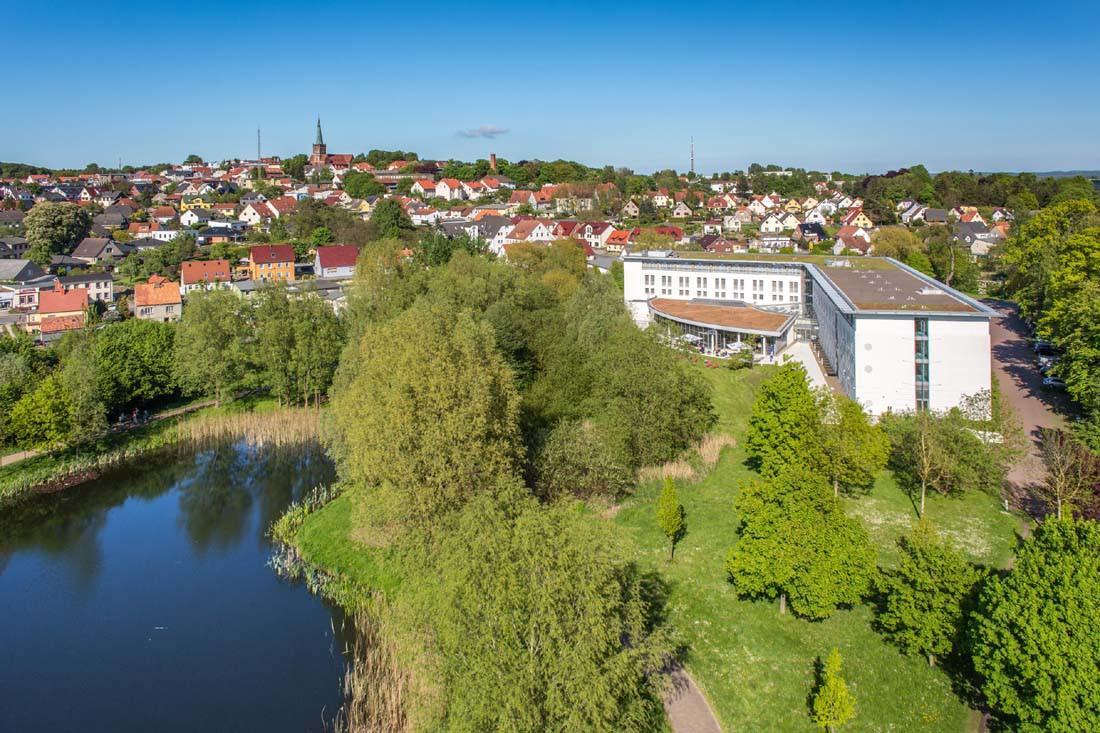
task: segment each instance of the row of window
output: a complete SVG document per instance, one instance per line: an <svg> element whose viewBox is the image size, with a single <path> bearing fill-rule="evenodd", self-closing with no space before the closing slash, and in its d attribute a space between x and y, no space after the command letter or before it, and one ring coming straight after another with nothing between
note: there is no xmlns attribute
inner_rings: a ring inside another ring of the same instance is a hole
<svg viewBox="0 0 1100 733"><path fill-rule="evenodd" d="M713 277L713 297L724 300L727 295L727 284L732 285L732 300L745 300L745 279L737 278ZM690 276L678 276L674 289L673 276L660 275L660 295L671 295L676 294L682 297L690 297L692 293ZM797 281L787 282L772 280L771 285L771 302L784 302L789 294L789 302L797 302L801 284ZM711 293L710 284L711 278L698 275L695 279L695 297L704 298L710 297ZM753 301L765 301L765 279L753 279L751 283ZM657 291L656 274L644 274L644 293L653 296Z"/></svg>

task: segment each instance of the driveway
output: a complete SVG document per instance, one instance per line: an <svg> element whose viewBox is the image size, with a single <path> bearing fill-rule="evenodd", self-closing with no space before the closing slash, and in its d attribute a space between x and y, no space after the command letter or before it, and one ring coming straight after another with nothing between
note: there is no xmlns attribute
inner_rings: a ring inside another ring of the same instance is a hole
<svg viewBox="0 0 1100 733"><path fill-rule="evenodd" d="M1070 413L1073 404L1064 393L1044 390L1041 385L1042 378L1035 363L1035 356L1028 338L1028 330L1015 305L1006 301L988 300L987 304L999 311L1005 317L991 320L991 345L993 361L993 370L1002 394L1015 411L1029 440L1029 452L1008 474L1009 489L1017 500L1023 499L1028 487L1043 480L1044 472L1039 454L1039 428L1065 427L1065 420L1063 416Z"/></svg>

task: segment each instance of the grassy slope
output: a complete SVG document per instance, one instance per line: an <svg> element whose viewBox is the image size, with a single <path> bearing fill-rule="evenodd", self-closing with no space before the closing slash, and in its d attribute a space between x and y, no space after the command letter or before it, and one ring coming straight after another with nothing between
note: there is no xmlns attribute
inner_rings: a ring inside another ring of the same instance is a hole
<svg viewBox="0 0 1100 733"><path fill-rule="evenodd" d="M686 511L688 532L678 549L675 563L666 563L667 546L652 517L658 486L645 485L625 504L615 520L634 534L643 562L658 567L671 584L670 614L673 622L690 645L689 668L707 694L726 730L814 730L807 713L806 698L812 684L814 659L836 644L844 656L846 673L858 703L858 714L848 730L898 730L959 731L968 728L968 710L951 692L947 677L918 659L904 657L870 629L871 613L867 607L841 612L821 624L778 615L777 604L738 600L726 581L723 567L725 552L735 540L737 519L731 507L739 484L753 474L743 467L743 449L727 449L715 470L700 483L680 488ZM994 498L973 494L961 500L933 497L928 513L980 561L999 564L1010 554L1017 520L1000 512ZM907 529L913 515L908 498L899 491L889 474L882 476L870 496L849 501L849 509L863 517L886 563L897 557L893 542ZM762 368L751 372L703 371L714 386L720 429L740 437L745 429L755 388L768 373Z"/></svg>
<svg viewBox="0 0 1100 733"><path fill-rule="evenodd" d="M396 589L400 581L396 566L385 549L368 547L352 538L353 498L344 494L307 517L297 534L297 545L304 559L312 564L329 571L343 574L357 586L381 591L388 596Z"/></svg>

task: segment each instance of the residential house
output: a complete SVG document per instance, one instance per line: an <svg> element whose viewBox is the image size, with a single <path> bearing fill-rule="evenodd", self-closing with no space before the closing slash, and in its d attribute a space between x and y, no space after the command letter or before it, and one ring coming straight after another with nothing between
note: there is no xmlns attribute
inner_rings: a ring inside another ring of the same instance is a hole
<svg viewBox="0 0 1100 733"><path fill-rule="evenodd" d="M511 244L527 242L549 242L555 239L550 223L537 219L519 219L505 239L505 244Z"/></svg>
<svg viewBox="0 0 1100 733"><path fill-rule="evenodd" d="M214 217L213 212L208 209L198 208L191 208L182 213L179 218L181 225L188 227L194 227L195 225L206 224Z"/></svg>
<svg viewBox="0 0 1100 733"><path fill-rule="evenodd" d="M89 302L96 301L108 304L114 302L114 282L113 277L110 273L100 272L64 275L57 278L66 292L80 288L84 289Z"/></svg>
<svg viewBox="0 0 1100 733"><path fill-rule="evenodd" d="M762 201L763 197L759 196L754 196L747 206L747 208L752 214L754 216L761 219L767 215L767 208Z"/></svg>
<svg viewBox="0 0 1100 733"><path fill-rule="evenodd" d="M623 230L614 230L607 239L604 246L608 253L618 254L627 250L632 243L635 230L621 229Z"/></svg>
<svg viewBox="0 0 1100 733"><path fill-rule="evenodd" d="M139 319L163 322L178 321L182 313L182 299L180 289L176 283L158 275L154 275L149 278L148 282L136 284L134 288L134 315Z"/></svg>
<svg viewBox="0 0 1100 733"><path fill-rule="evenodd" d="M902 224L911 225L925 221L925 214L927 207L918 203L912 203L899 213L899 220Z"/></svg>
<svg viewBox="0 0 1100 733"><path fill-rule="evenodd" d="M435 196L441 198L448 200L461 200L466 198L466 192L459 180L452 178L443 178L435 184Z"/></svg>
<svg viewBox="0 0 1100 733"><path fill-rule="evenodd" d="M801 221L795 214L787 212L782 212L779 216L783 229L787 231L792 231L797 228Z"/></svg>
<svg viewBox="0 0 1100 733"><path fill-rule="evenodd" d="M419 179L414 182L410 188L411 194L426 197L424 198L436 196L436 186L435 182L429 179Z"/></svg>
<svg viewBox="0 0 1100 733"><path fill-rule="evenodd" d="M244 222L251 226L257 226L273 217L265 202L254 202L245 206L238 216L239 220Z"/></svg>
<svg viewBox="0 0 1100 733"><path fill-rule="evenodd" d="M249 279L259 282L269 281L280 282L289 282L295 280L295 257L293 245L288 244L266 244L251 246L248 260L249 266Z"/></svg>
<svg viewBox="0 0 1100 733"><path fill-rule="evenodd" d="M796 240L808 243L816 243L828 238L827 232L821 224L812 222L799 224L792 236Z"/></svg>
<svg viewBox="0 0 1100 733"><path fill-rule="evenodd" d="M671 216L675 218L683 219L690 218L693 214L692 208L684 201L679 201L673 209Z"/></svg>
<svg viewBox="0 0 1100 733"><path fill-rule="evenodd" d="M874 224L861 208L851 208L842 219L842 226L853 226L868 229L874 228Z"/></svg>
<svg viewBox="0 0 1100 733"><path fill-rule="evenodd" d="M341 280L353 278L359 252L358 248L352 245L317 246L314 262L314 272L316 277Z"/></svg>
<svg viewBox="0 0 1100 733"><path fill-rule="evenodd" d="M742 229L742 219L735 214L730 214L723 217L722 222L722 229L727 232L740 232Z"/></svg>
<svg viewBox="0 0 1100 733"><path fill-rule="evenodd" d="M620 212L620 216L624 218L637 218L640 214L640 208L637 203L632 200L627 200Z"/></svg>
<svg viewBox="0 0 1100 733"><path fill-rule="evenodd" d="M589 244L592 248L604 248L607 240L615 230L613 226L606 222L587 222L577 227L572 236L583 240Z"/></svg>
<svg viewBox="0 0 1100 733"><path fill-rule="evenodd" d="M108 238L86 237L77 246L71 254L73 258L89 264L105 263L110 264L122 259L131 251L129 246Z"/></svg>
<svg viewBox="0 0 1100 733"><path fill-rule="evenodd" d="M204 261L196 260L183 261L180 267L180 284L181 294L185 296L196 291L206 291L228 287L231 281L231 270L229 261L225 259L217 259Z"/></svg>
<svg viewBox="0 0 1100 733"><path fill-rule="evenodd" d="M65 331L81 329L85 324L86 309L88 305L88 294L84 288L76 287L67 291L60 282L55 282L53 289L44 289L39 292L37 310L27 316L26 327L31 333L39 334L44 330L50 335L56 335Z"/></svg>
<svg viewBox="0 0 1100 733"><path fill-rule="evenodd" d="M782 220L778 214L772 213L766 216L760 224L759 229L760 233L765 234L773 234L782 232L785 228Z"/></svg>
<svg viewBox="0 0 1100 733"><path fill-rule="evenodd" d="M945 209L933 208L926 208L923 213L923 218L926 224L947 224L948 213Z"/></svg>

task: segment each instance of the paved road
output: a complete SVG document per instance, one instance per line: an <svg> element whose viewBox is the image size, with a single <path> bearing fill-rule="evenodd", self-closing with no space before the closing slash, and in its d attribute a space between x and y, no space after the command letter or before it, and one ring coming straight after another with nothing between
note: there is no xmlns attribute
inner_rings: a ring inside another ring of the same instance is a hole
<svg viewBox="0 0 1100 733"><path fill-rule="evenodd" d="M671 685L664 699L665 711L674 733L721 733L721 728L708 703L702 693L689 674L682 667L677 667L669 673Z"/></svg>
<svg viewBox="0 0 1100 733"><path fill-rule="evenodd" d="M1028 338L1026 325L1014 305L1001 301L986 301L1004 315L1003 319L993 319L991 326L992 351L994 372L1003 395L1016 412L1029 439L1029 453L1008 474L1009 489L1020 499L1030 485L1041 482L1044 473L1039 455L1038 440L1040 427L1065 427L1064 415L1071 411L1071 403L1063 393L1053 392L1042 389L1041 382L1042 378L1035 364L1035 357Z"/></svg>

